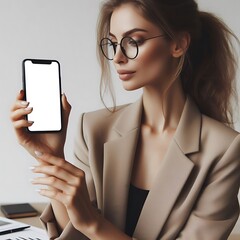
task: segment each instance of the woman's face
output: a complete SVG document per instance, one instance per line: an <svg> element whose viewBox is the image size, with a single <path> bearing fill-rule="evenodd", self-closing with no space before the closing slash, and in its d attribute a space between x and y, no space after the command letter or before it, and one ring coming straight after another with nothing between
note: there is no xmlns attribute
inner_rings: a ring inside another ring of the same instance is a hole
<svg viewBox="0 0 240 240"><path fill-rule="evenodd" d="M164 91L170 76L173 71L173 58L171 54L171 42L164 37L158 37L139 44L139 51L138 56L134 59L128 59L122 52L118 44L116 54L113 59L114 65L119 75L119 78L122 80L123 86L126 90L134 90L143 87L153 86L154 87ZM123 4L113 12L110 23L110 39L114 42L120 43L121 39L126 36L130 36L137 41L163 34L163 32L155 25L144 18L137 7L131 4Z"/></svg>

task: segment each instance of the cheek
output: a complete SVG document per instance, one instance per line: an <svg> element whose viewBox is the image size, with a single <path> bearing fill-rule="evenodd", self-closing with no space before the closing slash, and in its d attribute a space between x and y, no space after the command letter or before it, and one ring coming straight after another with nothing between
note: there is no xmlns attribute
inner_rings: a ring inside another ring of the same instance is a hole
<svg viewBox="0 0 240 240"><path fill-rule="evenodd" d="M142 73L143 70L143 77L144 77L150 80L154 79L164 77L169 74L170 68L171 55L170 53L169 46L166 44L159 46L153 46L152 48L144 49L144 51L140 52L138 60L139 60L139 68Z"/></svg>

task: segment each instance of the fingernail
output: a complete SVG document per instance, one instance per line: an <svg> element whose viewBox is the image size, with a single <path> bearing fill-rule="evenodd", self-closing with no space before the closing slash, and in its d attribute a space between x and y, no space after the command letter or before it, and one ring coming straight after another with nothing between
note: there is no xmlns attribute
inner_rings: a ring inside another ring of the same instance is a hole
<svg viewBox="0 0 240 240"><path fill-rule="evenodd" d="M28 107L23 110L27 111L30 111L34 108L30 107Z"/></svg>
<svg viewBox="0 0 240 240"><path fill-rule="evenodd" d="M21 101L21 105L26 106L30 103L26 101Z"/></svg>
<svg viewBox="0 0 240 240"><path fill-rule="evenodd" d="M28 123L32 125L34 122L35 121L28 121Z"/></svg>
<svg viewBox="0 0 240 240"><path fill-rule="evenodd" d="M35 168L36 167L33 166L29 167L29 170L34 170Z"/></svg>
<svg viewBox="0 0 240 240"><path fill-rule="evenodd" d="M39 193L40 191L41 193L41 189L35 189L35 191Z"/></svg>
<svg viewBox="0 0 240 240"><path fill-rule="evenodd" d="M66 94L64 93L62 94L65 99L67 99Z"/></svg>
<svg viewBox="0 0 240 240"><path fill-rule="evenodd" d="M37 157L40 157L44 154L42 152L38 151L34 151L34 152Z"/></svg>

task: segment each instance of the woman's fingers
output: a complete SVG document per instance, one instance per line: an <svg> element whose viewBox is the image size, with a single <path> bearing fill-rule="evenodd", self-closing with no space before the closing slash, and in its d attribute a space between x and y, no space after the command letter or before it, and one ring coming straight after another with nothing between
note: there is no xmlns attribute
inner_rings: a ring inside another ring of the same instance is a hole
<svg viewBox="0 0 240 240"><path fill-rule="evenodd" d="M49 198L52 199L56 200L64 204L65 195L62 192L55 189L42 189L38 190L41 195Z"/></svg>
<svg viewBox="0 0 240 240"><path fill-rule="evenodd" d="M65 159L57 157L47 153L43 153L36 151L35 152L38 160L43 162L46 165L41 165L34 168L33 171L36 173L40 173L55 177L63 181L64 181L73 186L80 186L82 181L86 180L85 179L85 174L84 172L65 160Z"/></svg>
<svg viewBox="0 0 240 240"><path fill-rule="evenodd" d="M13 111L19 108L20 107L28 106L29 103L24 100L24 91L22 90L21 89L20 93L17 94L16 100L12 108L12 112Z"/></svg>
<svg viewBox="0 0 240 240"><path fill-rule="evenodd" d="M52 199L56 200L56 201L60 202L66 206L68 207L72 206L73 199L71 195L67 195L64 193L55 189L40 189L39 192L42 196Z"/></svg>
<svg viewBox="0 0 240 240"><path fill-rule="evenodd" d="M76 167L72 164L68 162L64 159L59 157L57 157L53 155L48 153L44 153L37 151L35 151L35 154L38 159L44 162L50 164L48 165L53 165L58 168L61 169L63 169L71 174L72 174L78 177L82 177L84 174L84 172L78 168Z"/></svg>
<svg viewBox="0 0 240 240"><path fill-rule="evenodd" d="M20 91L16 98L18 100L23 100L24 98L25 93L24 90L20 90Z"/></svg>
<svg viewBox="0 0 240 240"><path fill-rule="evenodd" d="M12 121L15 128L27 127L32 125L33 123L34 122L29 122L25 120L25 116L33 111L33 107L29 107L29 102L23 100L24 96L24 92L22 89L18 95L17 94L16 100L11 110L10 117L10 118Z"/></svg>
<svg viewBox="0 0 240 240"><path fill-rule="evenodd" d="M68 121L71 110L71 106L67 100L66 95L64 94L62 94L62 100L61 98L62 102L63 115L63 119L64 129L66 129L68 124Z"/></svg>
<svg viewBox="0 0 240 240"><path fill-rule="evenodd" d="M65 192L63 193L67 194L72 194L74 191L74 187L70 186L71 185L66 184L66 182L53 176L47 176L43 177L39 177L32 180L32 184L37 185L42 185L47 186L52 188L50 189L56 192L57 191Z"/></svg>
<svg viewBox="0 0 240 240"><path fill-rule="evenodd" d="M65 160L47 153L42 153L35 151L37 158L42 164L38 166L34 167L33 172L43 174L47 177L38 178L33 181L34 184L47 185L64 192L64 193L74 195L76 194L77 189L81 189L81 187L85 185L85 174L84 172Z"/></svg>
<svg viewBox="0 0 240 240"><path fill-rule="evenodd" d="M29 114L33 111L33 107L29 107L29 102L23 100L24 98L24 92L22 89L19 94L17 96L16 101L12 107L10 117L12 121L13 122L17 121L21 119L25 119L25 116ZM69 115L71 111L71 106L67 100L67 99L64 93L62 96L62 101L64 121L64 125L65 129L66 129L68 122ZM14 123L14 125L21 127L27 127L33 123L31 121L30 123L26 122L25 121L23 125L20 125L24 122L20 121L22 122Z"/></svg>
<svg viewBox="0 0 240 240"><path fill-rule="evenodd" d="M13 122L13 125L16 130L19 129L32 126L32 124L35 122L31 121L28 121L23 119L21 120L20 120Z"/></svg>
<svg viewBox="0 0 240 240"><path fill-rule="evenodd" d="M88 222L93 220L95 215L95 211L91 203L85 179L85 175L83 171L77 168L62 158L56 157L52 155L47 153L43 153L35 151L35 155L39 161L42 161L40 166L36 166L32 172L44 174L45 176L36 178L31 182L35 185L43 185L44 187L38 191L41 195L46 197L60 202L65 205L72 223L74 222L81 225L83 224L88 225Z"/></svg>
<svg viewBox="0 0 240 240"><path fill-rule="evenodd" d="M13 123L14 128L17 129L18 129L31 126L33 123L33 121L29 121L25 119L25 115L29 114L31 113L33 109L29 107L25 108L22 108L18 109L11 113L11 116L10 116Z"/></svg>
<svg viewBox="0 0 240 240"><path fill-rule="evenodd" d="M12 121L16 121L20 119L24 118L25 115L30 114L33 110L33 108L31 107L21 107L23 108L19 108L12 112L10 116Z"/></svg>
<svg viewBox="0 0 240 240"><path fill-rule="evenodd" d="M18 110L21 109L29 109L28 106L29 106L29 102L21 100L17 100L14 104L11 110L12 114L13 113Z"/></svg>
<svg viewBox="0 0 240 240"><path fill-rule="evenodd" d="M69 116L71 109L71 105L69 103L65 94L62 94L62 102L63 110L67 113L68 113Z"/></svg>
<svg viewBox="0 0 240 240"><path fill-rule="evenodd" d="M70 173L64 169L60 167L52 165L42 165L40 166L36 166L33 170L34 173L38 173L43 174L54 177L54 178L59 179L66 182L71 185L75 185L76 183L76 181L75 176Z"/></svg>
<svg viewBox="0 0 240 240"><path fill-rule="evenodd" d="M20 108L24 108L28 107L29 103L29 102L22 100L17 100L14 104L12 108L12 111L14 111Z"/></svg>

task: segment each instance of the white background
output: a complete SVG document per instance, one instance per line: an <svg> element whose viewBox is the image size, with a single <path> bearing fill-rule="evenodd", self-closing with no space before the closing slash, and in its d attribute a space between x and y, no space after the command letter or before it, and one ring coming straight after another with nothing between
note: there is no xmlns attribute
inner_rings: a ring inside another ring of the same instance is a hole
<svg viewBox="0 0 240 240"><path fill-rule="evenodd" d="M0 96L1 96L0 107L0 203L21 202L30 202L47 201L35 192L35 188L29 182L33 176L29 168L36 162L18 144L13 131L9 117L9 112L17 93L22 87L21 78L22 80L21 61L25 58L35 58L56 59L61 63L62 87L73 107L70 119L66 148L66 153L67 159L71 161L74 134L79 114L82 112L94 110L103 107L99 97L99 84L100 72L96 57L96 23L101 0L0 0ZM240 7L240 0L198 0L200 8L214 13L221 17L240 38L240 29L239 25L240 19L239 11ZM140 92L129 93L122 90L120 83L116 80L118 103L124 103L132 101L138 98ZM236 128L239 130L239 121Z"/></svg>

